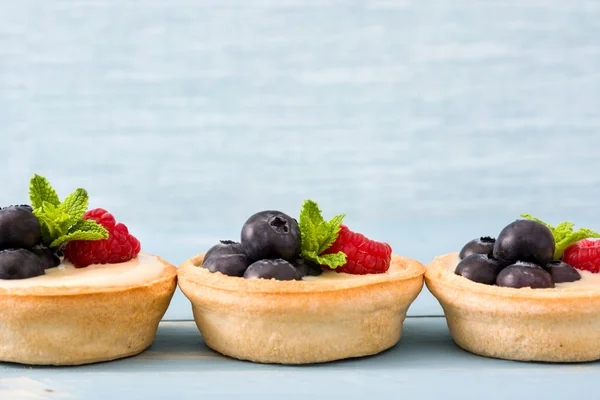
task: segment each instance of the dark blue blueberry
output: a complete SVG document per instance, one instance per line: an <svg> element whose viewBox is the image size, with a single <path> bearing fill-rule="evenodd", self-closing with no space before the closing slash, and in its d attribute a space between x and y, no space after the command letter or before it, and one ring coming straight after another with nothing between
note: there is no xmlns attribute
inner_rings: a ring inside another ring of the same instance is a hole
<svg viewBox="0 0 600 400"><path fill-rule="evenodd" d="M31 251L24 249L8 249L0 251L0 279L25 279L45 274L41 264L39 257Z"/></svg>
<svg viewBox="0 0 600 400"><path fill-rule="evenodd" d="M496 280L496 285L505 287L518 288L528 287L536 289L539 288L553 288L554 284L552 277L545 269L536 264L528 262L519 261L514 264L508 266L499 273Z"/></svg>
<svg viewBox="0 0 600 400"><path fill-rule="evenodd" d="M299 226L295 219L281 212L277 211L268 210L254 214L247 220L242 229L241 236L241 244L246 254L254 261L266 259L275 259L280 258L290 262L294 261L300 255L301 245L301 238Z"/></svg>
<svg viewBox="0 0 600 400"><path fill-rule="evenodd" d="M12 248L30 248L41 242L41 228L38 220L32 212L31 209L24 206L10 206L0 210L0 250Z"/></svg>
<svg viewBox="0 0 600 400"><path fill-rule="evenodd" d="M482 254L474 253L466 257L459 262L455 270L455 274L462 276L472 281L483 284L492 285L495 283L497 275L502 269L502 264L496 260L491 258L486 254Z"/></svg>
<svg viewBox="0 0 600 400"><path fill-rule="evenodd" d="M288 280L301 280L302 277L296 268L288 262L282 259L268 259L264 260L260 260L255 262L248 267L244 274L244 278L249 279L265 279Z"/></svg>
<svg viewBox="0 0 600 400"><path fill-rule="evenodd" d="M508 265L520 261L531 262L543 266L552 260L555 249L555 241L552 233L548 227L536 221L528 220L517 220L504 228L498 236L494 245L493 252L493 257Z"/></svg>
<svg viewBox="0 0 600 400"><path fill-rule="evenodd" d="M252 261L244 254L227 254L223 255L212 256L203 261L202 267L207 269L211 272L219 272L225 275L241 277L244 273Z"/></svg>
<svg viewBox="0 0 600 400"><path fill-rule="evenodd" d="M468 256L472 254L486 254L492 257L493 247L496 239L489 237L481 237L472 240L465 245L461 250L459 254L459 257L461 260Z"/></svg>

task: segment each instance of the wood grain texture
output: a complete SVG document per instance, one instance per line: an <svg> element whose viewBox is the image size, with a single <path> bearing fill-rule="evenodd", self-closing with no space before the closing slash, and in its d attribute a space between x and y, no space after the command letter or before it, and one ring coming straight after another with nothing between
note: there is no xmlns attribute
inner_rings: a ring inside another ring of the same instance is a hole
<svg viewBox="0 0 600 400"><path fill-rule="evenodd" d="M141 239L145 252L157 253L176 265L222 238L236 238L245 219L257 210L276 207L294 215L305 197L318 200L327 216L346 211L348 224L374 238L389 241L395 252L428 263L435 255L457 250L465 241L482 234L495 234L521 212L529 212L555 223L566 219L595 228L600 227L600 176L596 172L600 167L600 95L600 3L586 0L493 1L485 2L428 0L312 1L246 0L217 1L25 0L0 4L0 169L0 205L27 200L27 181L35 171L50 178L63 196L74 187L85 186L91 194L91 205L107 207ZM424 293L408 312L414 315L440 314L441 310L432 297ZM190 306L179 292L166 318L191 318Z"/></svg>
<svg viewBox="0 0 600 400"><path fill-rule="evenodd" d="M486 399L529 399L534 398L557 399L570 398L576 390L578 399L596 399L595 383L600 367L598 363L570 365L535 364L489 359L473 355L460 349L452 342L443 318L412 318L406 320L403 337L399 344L387 352L368 358L301 367L265 365L228 359L210 351L202 341L193 322L162 322L155 343L151 348L138 356L113 362L72 368L24 367L0 363L0 397L8 399L86 399L127 398L135 400L173 398L181 399L264 398L318 399L345 398L351 399L404 397L411 398L478 399L484 393Z"/></svg>

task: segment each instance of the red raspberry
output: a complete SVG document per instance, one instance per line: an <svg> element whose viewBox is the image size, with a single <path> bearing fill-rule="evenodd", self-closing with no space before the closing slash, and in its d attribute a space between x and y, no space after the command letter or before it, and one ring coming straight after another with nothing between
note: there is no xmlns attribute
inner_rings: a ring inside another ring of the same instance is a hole
<svg viewBox="0 0 600 400"><path fill-rule="evenodd" d="M347 261L345 265L336 268L334 271L360 275L382 273L386 272L390 268L392 248L386 243L373 241L361 234L350 231L347 226L341 224L341 229L338 237L331 247L322 253L325 254L336 253L340 251L346 254Z"/></svg>
<svg viewBox="0 0 600 400"><path fill-rule="evenodd" d="M600 272L600 240L595 241L584 239L566 248L563 254L562 260L575 268L581 270L586 270L595 273Z"/></svg>
<svg viewBox="0 0 600 400"><path fill-rule="evenodd" d="M116 223L115 219L110 213L103 209L99 208L87 211L83 217L84 219L93 220L105 227L109 233L109 238L100 240L77 240L69 242L65 247L64 254L66 259L72 262L75 267L80 268L93 264L119 263L127 261L136 257L141 249L140 242L133 236L129 232L127 227L121 223Z"/></svg>

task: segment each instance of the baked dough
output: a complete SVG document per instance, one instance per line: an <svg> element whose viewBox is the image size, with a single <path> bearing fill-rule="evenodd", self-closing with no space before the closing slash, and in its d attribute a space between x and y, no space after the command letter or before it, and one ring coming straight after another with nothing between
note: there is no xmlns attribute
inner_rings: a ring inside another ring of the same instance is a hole
<svg viewBox="0 0 600 400"><path fill-rule="evenodd" d="M458 252L436 257L426 268L425 279L427 287L442 305L451 335L456 344L467 351L484 356L513 360L557 362L580 362L600 359L600 287L535 289L527 288L518 289L480 284L454 274L450 267L457 264Z"/></svg>
<svg viewBox="0 0 600 400"><path fill-rule="evenodd" d="M155 337L159 321L166 311L176 287L176 268L157 257L164 267L151 281L142 280L137 283L85 286L33 286L0 287L0 361L37 365L77 365L111 360L137 354L149 347Z"/></svg>
<svg viewBox="0 0 600 400"><path fill-rule="evenodd" d="M216 351L230 357L264 363L298 364L324 362L341 359L376 354L395 345L400 339L402 326L408 308L423 287L424 266L415 260L393 255L389 271L383 274L361 275L352 275L330 272L327 279L323 275L300 281L284 281L257 279L252 280L215 273L199 267L205 255L201 254L186 261L178 269L178 281L181 289L191 302L196 323L207 345Z"/></svg>

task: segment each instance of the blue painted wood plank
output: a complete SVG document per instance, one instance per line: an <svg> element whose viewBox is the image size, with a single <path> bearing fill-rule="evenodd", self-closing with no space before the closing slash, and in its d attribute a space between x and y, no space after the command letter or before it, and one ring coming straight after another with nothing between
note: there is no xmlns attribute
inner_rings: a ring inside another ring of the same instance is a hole
<svg viewBox="0 0 600 400"><path fill-rule="evenodd" d="M456 399L475 398L501 399L508 398L535 398L558 399L572 397L575 392L580 399L596 398L595 379L600 371L600 363L568 365L513 362L479 357L466 352L455 346L450 337L443 318L409 318L406 322L404 336L396 347L377 356L318 365L302 366L280 366L256 364L231 359L218 355L206 347L192 322L162 322L156 340L149 350L135 357L119 361L72 368L25 367L0 363L0 398L69 399L104 399L113 397L139 399L179 398L183 399L236 397L293 398L361 398L369 397L440 398Z"/></svg>

